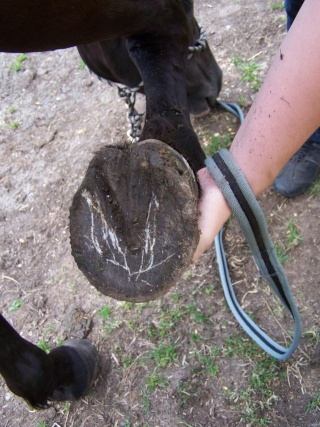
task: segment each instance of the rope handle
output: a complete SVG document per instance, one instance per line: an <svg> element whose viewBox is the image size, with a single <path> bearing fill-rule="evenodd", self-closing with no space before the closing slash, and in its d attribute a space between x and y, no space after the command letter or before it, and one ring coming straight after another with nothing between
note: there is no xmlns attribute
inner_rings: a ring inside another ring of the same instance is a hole
<svg viewBox="0 0 320 427"><path fill-rule="evenodd" d="M215 240L220 276L227 303L239 323L253 340L268 353L279 360L284 360L291 356L297 347L301 338L302 328L300 316L291 292L289 283L284 270L278 259L274 246L269 236L265 219L262 211L244 175L227 149L223 149L210 158L205 159L206 166L224 195L238 222L250 248L260 273L268 282L270 286L292 315L295 324L293 340L289 348L285 348L274 341L251 320L241 307L236 297L231 281L222 241L223 228L219 233Z"/></svg>

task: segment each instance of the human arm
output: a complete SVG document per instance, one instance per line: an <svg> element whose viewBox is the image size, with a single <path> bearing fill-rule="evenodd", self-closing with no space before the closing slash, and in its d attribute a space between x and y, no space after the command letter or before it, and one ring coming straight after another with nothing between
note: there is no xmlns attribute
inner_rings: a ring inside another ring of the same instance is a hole
<svg viewBox="0 0 320 427"><path fill-rule="evenodd" d="M270 185L285 164L320 124L320 27L319 23L320 9L320 0L306 0L278 51L273 61L262 86L244 122L237 133L230 149L231 153L244 174L255 195L258 195ZM197 174L202 193L199 205L200 216L199 221L199 226L201 233L199 244L194 256L195 261L210 246L215 236L232 212L207 169L203 168Z"/></svg>

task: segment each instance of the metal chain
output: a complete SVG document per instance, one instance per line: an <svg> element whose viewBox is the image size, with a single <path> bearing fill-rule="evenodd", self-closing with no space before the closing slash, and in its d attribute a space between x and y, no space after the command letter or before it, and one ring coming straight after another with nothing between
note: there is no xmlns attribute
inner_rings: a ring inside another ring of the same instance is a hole
<svg viewBox="0 0 320 427"><path fill-rule="evenodd" d="M129 130L127 131L127 135L131 143L138 142L140 138L142 127L142 120L144 113L138 113L135 109L136 94L144 85L142 81L139 85L133 88L117 84L116 85L118 89L118 94L120 98L124 99L128 107L127 117L127 121L129 124ZM194 54L194 53L203 51L206 47L206 33L203 27L199 24L199 29L200 33L199 37L196 41L194 46L189 46L188 49L189 54L187 59L190 59Z"/></svg>
<svg viewBox="0 0 320 427"><path fill-rule="evenodd" d="M199 29L200 33L199 37L196 41L194 46L189 46L188 48L189 56L188 54L188 59L190 59L193 55L194 53L203 51L206 47L206 42L207 38L206 33L204 29L201 25L199 25Z"/></svg>
<svg viewBox="0 0 320 427"><path fill-rule="evenodd" d="M129 124L129 130L127 131L127 135L129 139L132 143L138 142L141 134L142 124L142 118L145 113L138 113L135 108L136 94L143 85L142 81L138 86L134 88L130 88L125 86L121 86L117 84L118 92L119 97L123 99L126 103L128 108L127 117L127 121Z"/></svg>

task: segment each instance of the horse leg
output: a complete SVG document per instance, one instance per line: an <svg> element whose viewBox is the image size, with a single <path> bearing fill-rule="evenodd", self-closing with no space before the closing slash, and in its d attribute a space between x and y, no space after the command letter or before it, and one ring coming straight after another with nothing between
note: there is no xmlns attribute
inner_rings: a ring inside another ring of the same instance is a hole
<svg viewBox="0 0 320 427"><path fill-rule="evenodd" d="M162 34L160 29L161 25L152 33L137 35L128 38L128 47L130 54L142 77L146 99L146 120L141 139L158 139L170 145L182 155L189 163L194 172L204 167L205 155L190 122L186 89L185 72L187 61L188 48L187 25L186 17L182 7L176 13L171 22L167 22Z"/></svg>
<svg viewBox="0 0 320 427"><path fill-rule="evenodd" d="M75 400L86 394L90 388L98 358L96 348L87 340L68 340L61 346L54 349L48 354L33 344L22 338L0 313L0 373L3 377L9 389L15 394L23 398L32 406L39 409L47 406L49 401Z"/></svg>

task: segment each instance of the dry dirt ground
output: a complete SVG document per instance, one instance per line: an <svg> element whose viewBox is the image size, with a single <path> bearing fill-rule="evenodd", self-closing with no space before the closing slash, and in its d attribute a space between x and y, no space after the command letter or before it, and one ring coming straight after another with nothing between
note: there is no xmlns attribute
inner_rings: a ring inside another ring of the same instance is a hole
<svg viewBox="0 0 320 427"><path fill-rule="evenodd" d="M1 427L56 427L60 426L131 427L212 427L235 426L320 427L320 376L319 260L319 181L310 192L294 200L287 200L268 190L260 199L271 233L285 266L303 320L304 332L300 347L287 362L278 363L253 344L237 324L226 305L219 279L214 248L210 249L197 264L192 266L173 290L158 301L147 304L132 304L117 302L98 293L79 272L70 254L68 227L69 206L93 153L103 145L117 142L126 135L125 108L115 89L91 75L83 66L75 49L27 55L24 60L18 55L0 54L0 165L1 293L0 310L24 337L48 349L73 336L88 337L98 347L101 356L100 373L89 396L76 403L55 405L44 411L33 411L20 399L10 393L0 380ZM207 31L209 44L225 74L221 100L240 102L247 110L254 96L258 78L262 78L285 33L285 16L279 0L197 0L196 15ZM236 223L232 219L226 231L226 246L232 275L240 301L252 317L283 343L290 342L290 318L259 278ZM195 127L204 145L215 149L217 144L229 142L238 125L237 120L228 113L216 109L208 117L195 121ZM15 70L20 61L21 71Z"/></svg>

